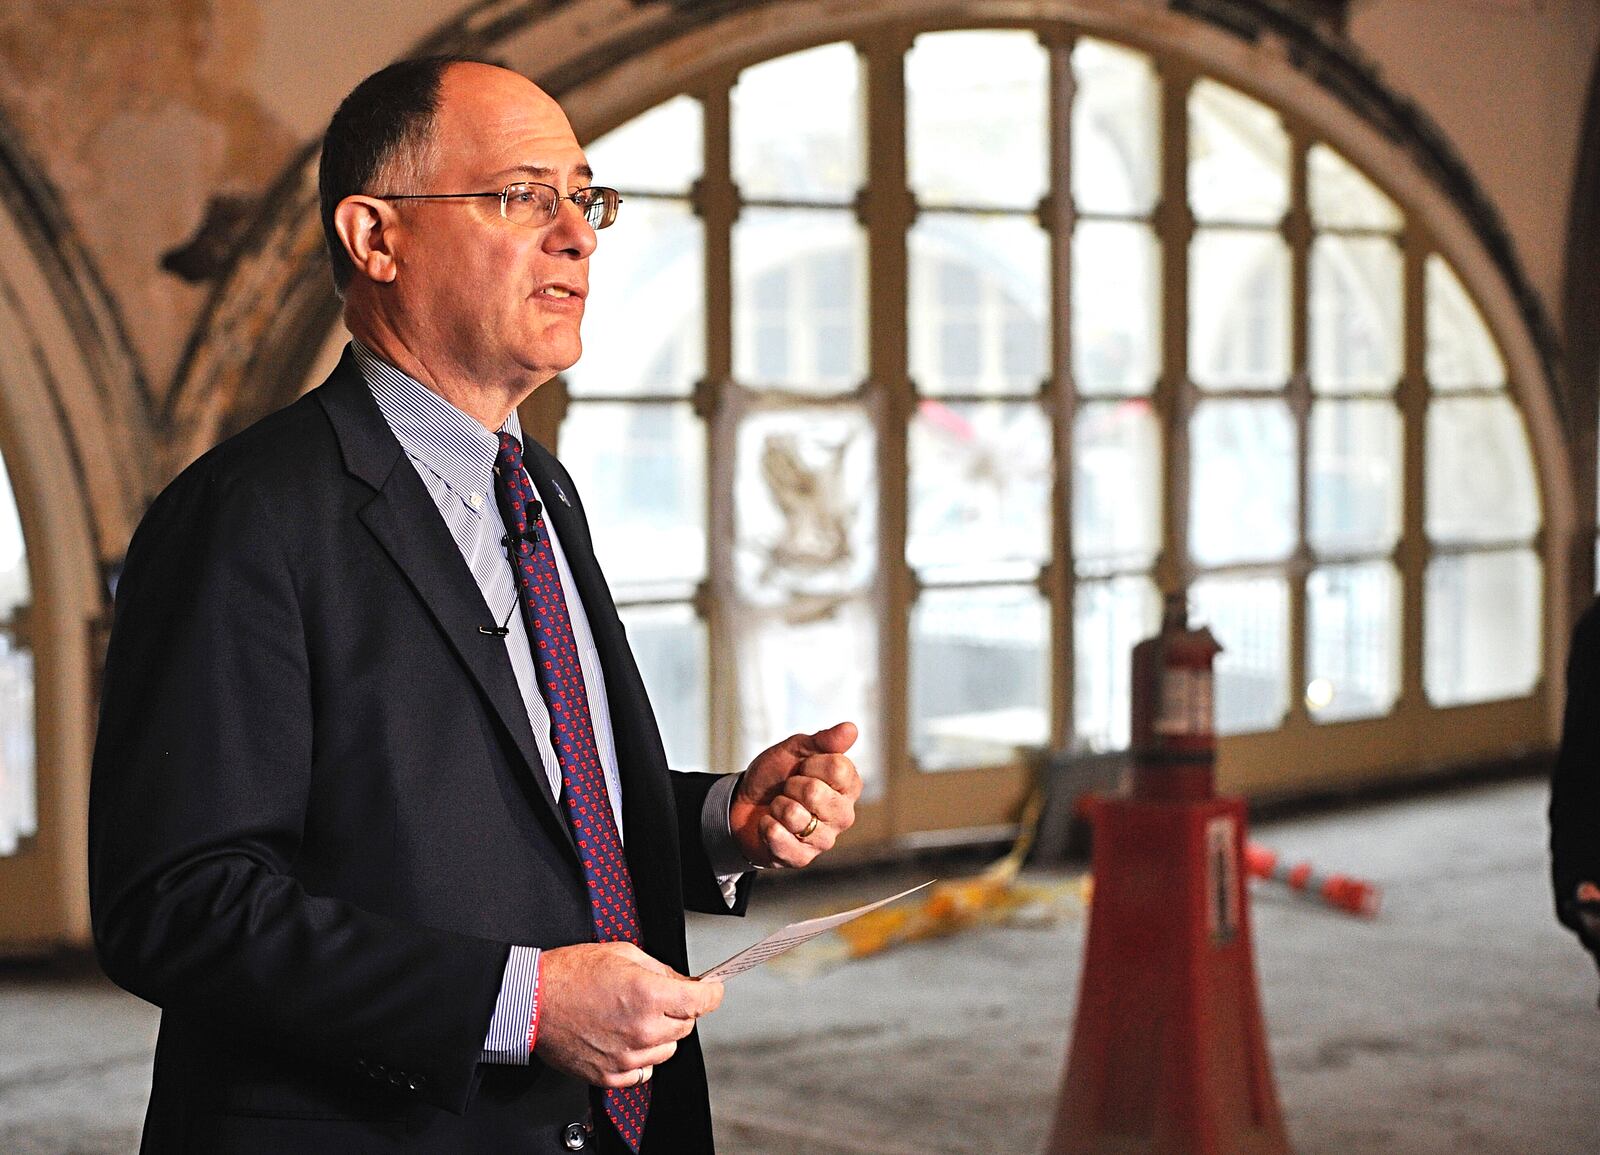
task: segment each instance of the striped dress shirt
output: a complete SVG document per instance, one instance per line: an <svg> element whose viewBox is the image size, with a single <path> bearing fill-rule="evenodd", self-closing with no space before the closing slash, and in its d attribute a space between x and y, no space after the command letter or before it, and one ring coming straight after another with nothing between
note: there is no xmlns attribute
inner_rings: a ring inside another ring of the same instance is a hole
<svg viewBox="0 0 1600 1155"><path fill-rule="evenodd" d="M561 796L561 775L552 743L550 713L537 684L530 642L503 538L507 532L495 496L493 470L499 439L474 418L353 340L353 354L384 418L425 485L482 594L493 620L507 629L505 645L553 795ZM545 527L565 596L591 714L595 740L619 837L623 837L621 789L604 679L592 633L563 550L548 519ZM526 1065L529 1058L528 1038L535 1011L539 949L513 945L482 1053L482 1061ZM729 829L728 809L738 776L730 774L712 788L702 813L702 838L730 904L744 863ZM520 422L514 409L501 429L521 440ZM558 500L568 501L553 478L547 481ZM539 501L545 502L539 479L529 476Z"/></svg>

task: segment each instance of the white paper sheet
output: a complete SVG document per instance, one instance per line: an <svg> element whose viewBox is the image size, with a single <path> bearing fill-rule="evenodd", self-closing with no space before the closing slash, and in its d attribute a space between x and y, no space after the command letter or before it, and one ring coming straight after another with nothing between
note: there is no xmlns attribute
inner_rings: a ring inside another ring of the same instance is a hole
<svg viewBox="0 0 1600 1155"><path fill-rule="evenodd" d="M770 959L843 924L931 885L934 879L917 886L871 903L838 913L791 924L767 936L714 967L695 977L699 980L721 981L762 964Z"/></svg>

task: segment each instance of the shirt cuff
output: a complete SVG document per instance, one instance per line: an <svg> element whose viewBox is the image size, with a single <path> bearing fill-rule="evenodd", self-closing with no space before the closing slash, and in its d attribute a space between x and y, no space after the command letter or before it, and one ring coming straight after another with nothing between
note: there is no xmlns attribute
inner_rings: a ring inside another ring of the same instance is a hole
<svg viewBox="0 0 1600 1155"><path fill-rule="evenodd" d="M527 1066L537 1024L538 1002L539 948L513 945L510 950L495 1008L481 1055L481 1062Z"/></svg>
<svg viewBox="0 0 1600 1155"><path fill-rule="evenodd" d="M730 811L732 796L742 775L730 773L719 779L709 790L702 808L702 843L726 903L730 909L735 905L737 885L742 876L751 869L759 869L745 859L731 831Z"/></svg>

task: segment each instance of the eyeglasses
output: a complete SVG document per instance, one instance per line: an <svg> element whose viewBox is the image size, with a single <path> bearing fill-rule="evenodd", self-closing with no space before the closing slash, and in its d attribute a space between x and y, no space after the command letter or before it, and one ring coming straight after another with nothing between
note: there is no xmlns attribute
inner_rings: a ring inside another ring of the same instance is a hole
<svg viewBox="0 0 1600 1155"><path fill-rule="evenodd" d="M501 216L512 223L529 228L541 227L555 221L561 201L567 200L576 205L590 226L597 230L606 228L615 221L622 199L617 189L592 185L565 196L552 186L536 182L517 182L509 185L499 192L456 193L444 194L377 194L374 199L393 200L458 199L495 198L499 200Z"/></svg>

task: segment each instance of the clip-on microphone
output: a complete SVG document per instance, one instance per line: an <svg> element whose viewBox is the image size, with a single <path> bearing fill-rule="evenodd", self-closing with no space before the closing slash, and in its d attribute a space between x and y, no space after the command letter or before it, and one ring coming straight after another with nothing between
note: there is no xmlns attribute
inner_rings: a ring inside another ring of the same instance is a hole
<svg viewBox="0 0 1600 1155"><path fill-rule="evenodd" d="M541 505L536 500L530 502L531 510L527 529L521 531L508 529L501 541L502 546L509 549L515 544L520 545L525 542L537 548L538 540L537 522L541 512ZM508 625L510 614L508 613L506 623L493 627L478 626L478 632L483 635L505 638L509 633ZM515 612L515 603L511 612Z"/></svg>

